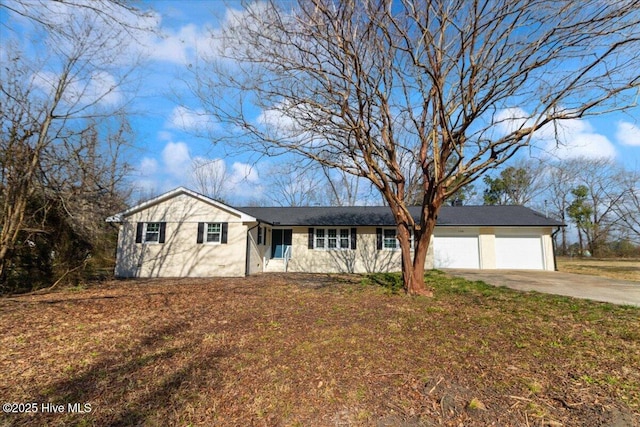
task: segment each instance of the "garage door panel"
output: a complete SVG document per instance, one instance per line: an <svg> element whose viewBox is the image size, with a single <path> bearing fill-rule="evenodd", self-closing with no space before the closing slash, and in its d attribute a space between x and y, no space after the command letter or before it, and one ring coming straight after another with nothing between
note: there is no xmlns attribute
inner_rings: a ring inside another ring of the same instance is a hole
<svg viewBox="0 0 640 427"><path fill-rule="evenodd" d="M478 238L477 236L436 236L434 239L434 264L435 268L465 268L476 269L480 268Z"/></svg>
<svg viewBox="0 0 640 427"><path fill-rule="evenodd" d="M531 269L540 270L544 269L542 239L538 236L496 236L495 246L496 250L496 268L501 269Z"/></svg>

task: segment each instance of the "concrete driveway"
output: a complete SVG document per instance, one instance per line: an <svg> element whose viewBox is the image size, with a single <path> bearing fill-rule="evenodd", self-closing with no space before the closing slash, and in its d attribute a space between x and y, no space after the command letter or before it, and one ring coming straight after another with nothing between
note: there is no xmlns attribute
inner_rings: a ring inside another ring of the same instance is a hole
<svg viewBox="0 0 640 427"><path fill-rule="evenodd" d="M559 272L520 270L478 270L444 269L448 274L465 278L469 280L479 280L497 286L503 286L524 291L534 291L624 305L640 306L640 282L606 278L596 276Z"/></svg>

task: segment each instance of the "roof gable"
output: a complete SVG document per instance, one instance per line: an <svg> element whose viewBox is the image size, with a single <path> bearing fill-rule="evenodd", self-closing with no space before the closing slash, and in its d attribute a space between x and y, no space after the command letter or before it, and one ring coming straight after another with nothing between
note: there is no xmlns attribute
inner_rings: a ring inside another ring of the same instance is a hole
<svg viewBox="0 0 640 427"><path fill-rule="evenodd" d="M182 195L186 195L200 201L239 217L241 221L252 222L257 220L253 216L206 196L183 187L179 187L175 189L134 206L122 212L116 214L106 219L107 222L120 222L126 217L136 213L153 207L161 203Z"/></svg>

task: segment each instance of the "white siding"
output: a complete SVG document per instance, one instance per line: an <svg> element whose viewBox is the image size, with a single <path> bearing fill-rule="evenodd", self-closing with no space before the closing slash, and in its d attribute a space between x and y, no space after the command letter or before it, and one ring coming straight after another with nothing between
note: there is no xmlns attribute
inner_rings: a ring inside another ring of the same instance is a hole
<svg viewBox="0 0 640 427"><path fill-rule="evenodd" d="M115 275L119 277L187 277L244 276L247 268L247 224L242 223L238 215L184 194L156 204L126 217L120 227ZM228 240L226 244L197 244L198 222L228 223ZM136 227L138 222L166 222L166 238L164 243L136 243Z"/></svg>

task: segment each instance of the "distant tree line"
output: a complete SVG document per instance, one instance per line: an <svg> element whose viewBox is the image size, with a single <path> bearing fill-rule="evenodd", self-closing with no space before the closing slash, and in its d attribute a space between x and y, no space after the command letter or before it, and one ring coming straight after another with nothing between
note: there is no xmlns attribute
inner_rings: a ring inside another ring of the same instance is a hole
<svg viewBox="0 0 640 427"><path fill-rule="evenodd" d="M484 177L483 203L490 205L513 204L530 206L574 228L578 242L569 242L569 231L564 227L557 237L557 253L565 255L620 256L640 256L640 176L637 171L629 171L613 160L603 159L578 158L574 159L542 162L538 160L521 161L503 169L496 175Z"/></svg>

